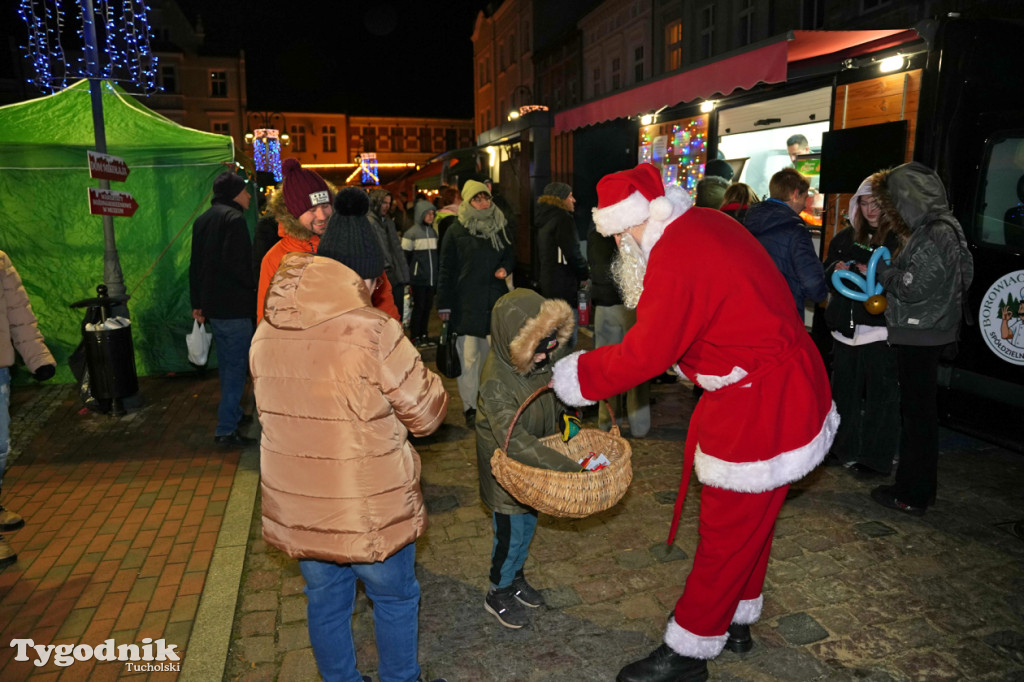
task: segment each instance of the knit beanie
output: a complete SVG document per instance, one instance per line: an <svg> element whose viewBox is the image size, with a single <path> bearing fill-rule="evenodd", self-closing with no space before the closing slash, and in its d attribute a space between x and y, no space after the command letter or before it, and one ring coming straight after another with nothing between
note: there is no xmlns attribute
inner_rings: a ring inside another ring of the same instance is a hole
<svg viewBox="0 0 1024 682"><path fill-rule="evenodd" d="M722 159L715 159L706 163L705 170L705 176L715 176L720 177L728 181L732 179L734 175L734 169L728 162Z"/></svg>
<svg viewBox="0 0 1024 682"><path fill-rule="evenodd" d="M465 184L462 190L461 194L463 201L469 201L478 194L483 193L487 195L490 199L491 194L486 185L481 182L474 180L468 180Z"/></svg>
<svg viewBox="0 0 1024 682"><path fill-rule="evenodd" d="M381 275L384 270L384 259L378 240L366 215L369 208L369 199L364 191L357 187L347 187L339 191L334 201L334 212L330 218L325 232L320 241L317 250L317 255L333 259L352 269L361 279L372 279Z"/></svg>
<svg viewBox="0 0 1024 682"><path fill-rule="evenodd" d="M245 188L246 183L244 179L238 175L230 171L226 171L217 176L213 183L213 197L220 199L227 199L231 200L238 196Z"/></svg>
<svg viewBox="0 0 1024 682"><path fill-rule="evenodd" d="M293 158L289 158L284 161L282 168L284 179L281 190L283 194L286 207L290 214L296 218L317 205L331 203L331 197L329 189L325 180L315 172L303 169L299 161Z"/></svg>
<svg viewBox="0 0 1024 682"><path fill-rule="evenodd" d="M548 183L544 188L542 194L545 196L554 196L565 201L572 192L572 188L568 184L556 181Z"/></svg>

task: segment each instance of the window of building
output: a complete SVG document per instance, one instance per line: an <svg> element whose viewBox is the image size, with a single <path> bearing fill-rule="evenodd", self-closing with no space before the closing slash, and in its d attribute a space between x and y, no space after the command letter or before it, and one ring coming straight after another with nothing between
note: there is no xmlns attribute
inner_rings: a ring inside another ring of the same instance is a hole
<svg viewBox="0 0 1024 682"><path fill-rule="evenodd" d="M634 82L638 83L644 80L644 46L639 46L634 48Z"/></svg>
<svg viewBox="0 0 1024 682"><path fill-rule="evenodd" d="M405 151L403 128L394 125L390 130L391 146L392 144L393 151L400 152Z"/></svg>
<svg viewBox="0 0 1024 682"><path fill-rule="evenodd" d="M445 137L444 138L445 150L452 150L458 148L458 137L456 129L452 128L446 128L444 132Z"/></svg>
<svg viewBox="0 0 1024 682"><path fill-rule="evenodd" d="M337 145L336 126L322 126L322 152L337 152Z"/></svg>
<svg viewBox="0 0 1024 682"><path fill-rule="evenodd" d="M377 128L376 127L377 151L391 151L391 144L389 134L389 128L382 126Z"/></svg>
<svg viewBox="0 0 1024 682"><path fill-rule="evenodd" d="M376 128L372 126L363 126L361 132L362 143L364 152L377 152L377 139Z"/></svg>
<svg viewBox="0 0 1024 682"><path fill-rule="evenodd" d="M714 5L705 5L701 11L700 53L702 59L707 59L711 57L713 53L714 41Z"/></svg>
<svg viewBox="0 0 1024 682"><path fill-rule="evenodd" d="M509 50L509 64L516 64L518 55L517 48L516 35L514 31L510 35L508 40Z"/></svg>
<svg viewBox="0 0 1024 682"><path fill-rule="evenodd" d="M499 73L505 71L507 62L506 61L506 45L504 41L500 41L498 45L498 55Z"/></svg>
<svg viewBox="0 0 1024 682"><path fill-rule="evenodd" d="M594 68L592 74L592 78L593 96L596 97L600 96L602 93L602 87L601 72L600 68Z"/></svg>
<svg viewBox="0 0 1024 682"><path fill-rule="evenodd" d="M212 122L212 132L223 135L231 136L231 127L229 122Z"/></svg>
<svg viewBox="0 0 1024 682"><path fill-rule="evenodd" d="M739 0L739 8L737 13L738 45L743 46L751 44L754 39L754 0ZM822 3L823 0L816 0Z"/></svg>
<svg viewBox="0 0 1024 682"><path fill-rule="evenodd" d="M825 13L824 0L801 0L801 28L808 30L820 29L824 27Z"/></svg>
<svg viewBox="0 0 1024 682"><path fill-rule="evenodd" d="M162 91L169 94L173 94L178 92L177 79L177 70L175 65L165 65L160 67L160 87Z"/></svg>
<svg viewBox="0 0 1024 682"><path fill-rule="evenodd" d="M621 85L621 59L617 57L612 60L611 67L611 87L612 91L620 89Z"/></svg>
<svg viewBox="0 0 1024 682"><path fill-rule="evenodd" d="M674 71L682 67L682 42L683 38L682 21L680 18L668 24L665 28L665 71Z"/></svg>
<svg viewBox="0 0 1024 682"><path fill-rule="evenodd" d="M210 97L225 98L228 96L228 80L226 71L210 71Z"/></svg>
<svg viewBox="0 0 1024 682"><path fill-rule="evenodd" d="M440 128L433 128L432 132L433 152L440 152L444 151L444 131Z"/></svg>
<svg viewBox="0 0 1024 682"><path fill-rule="evenodd" d="M292 148L295 153L302 153L306 151L306 130L304 125L293 126L290 127L291 137L291 144Z"/></svg>
<svg viewBox="0 0 1024 682"><path fill-rule="evenodd" d="M418 132L419 142L419 152L428 152L432 149L430 129L426 127L421 127Z"/></svg>
<svg viewBox="0 0 1024 682"><path fill-rule="evenodd" d="M506 108L506 103L504 99L500 99L498 106L498 111L505 115L509 113L510 109Z"/></svg>

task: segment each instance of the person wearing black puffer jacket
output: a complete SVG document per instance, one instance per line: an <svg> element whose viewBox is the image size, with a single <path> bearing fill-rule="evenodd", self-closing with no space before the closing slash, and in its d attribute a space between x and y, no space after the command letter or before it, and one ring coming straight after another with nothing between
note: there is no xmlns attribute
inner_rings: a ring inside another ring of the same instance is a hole
<svg viewBox="0 0 1024 682"><path fill-rule="evenodd" d="M573 214L575 202L570 185L559 182L551 182L544 189L538 200L535 221L538 226L537 245L540 291L543 297L565 300L575 310L578 306L578 286L589 278L589 268L581 252Z"/></svg>
<svg viewBox="0 0 1024 682"><path fill-rule="evenodd" d="M836 407L842 419L830 453L849 471L859 478L888 475L898 448L900 433L899 406L899 388L896 365L896 351L889 345L884 315L870 313L862 303L832 290L824 317L834 339L831 383ZM851 225L840 231L829 243L826 276L831 288L833 272L847 269L859 274L866 267L874 251L883 246L894 252L899 241L887 224L881 224L878 205L871 196L871 183L868 177L850 200L848 214Z"/></svg>

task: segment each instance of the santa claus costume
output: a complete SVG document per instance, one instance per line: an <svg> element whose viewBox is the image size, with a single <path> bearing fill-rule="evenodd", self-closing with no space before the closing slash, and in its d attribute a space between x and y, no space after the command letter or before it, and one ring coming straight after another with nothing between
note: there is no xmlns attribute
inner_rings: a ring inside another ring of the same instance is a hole
<svg viewBox="0 0 1024 682"><path fill-rule="evenodd" d="M703 677L682 677L644 659L622 670L619 680L705 679L706 660L718 656L729 637L760 618L763 586L776 518L789 485L811 471L826 456L839 423L821 356L792 309L792 297L787 284L762 246L742 225L717 210L690 207L689 197L679 186L663 186L658 168L644 163L636 168L607 176L598 183L599 206L593 212L598 232L614 236L646 222L639 245L647 264L635 323L621 343L571 355L554 366L554 389L563 402L580 406L620 393L674 366L705 390L690 421L684 452L683 474L668 542L673 542L692 466L702 484L698 544L690 575L664 635L663 658L673 653L703 665Z"/></svg>

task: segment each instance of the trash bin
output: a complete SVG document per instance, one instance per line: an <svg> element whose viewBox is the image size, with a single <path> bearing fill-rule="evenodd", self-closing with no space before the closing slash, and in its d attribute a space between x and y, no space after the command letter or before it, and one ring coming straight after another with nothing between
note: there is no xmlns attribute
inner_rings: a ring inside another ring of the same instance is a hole
<svg viewBox="0 0 1024 682"><path fill-rule="evenodd" d="M111 306L122 305L129 299L129 295L107 296L107 286L100 284L97 288L97 297L83 300L70 304L72 308L87 308L82 328L82 332L91 396L99 400L118 400L138 393L138 382L130 320L125 317L112 315Z"/></svg>

